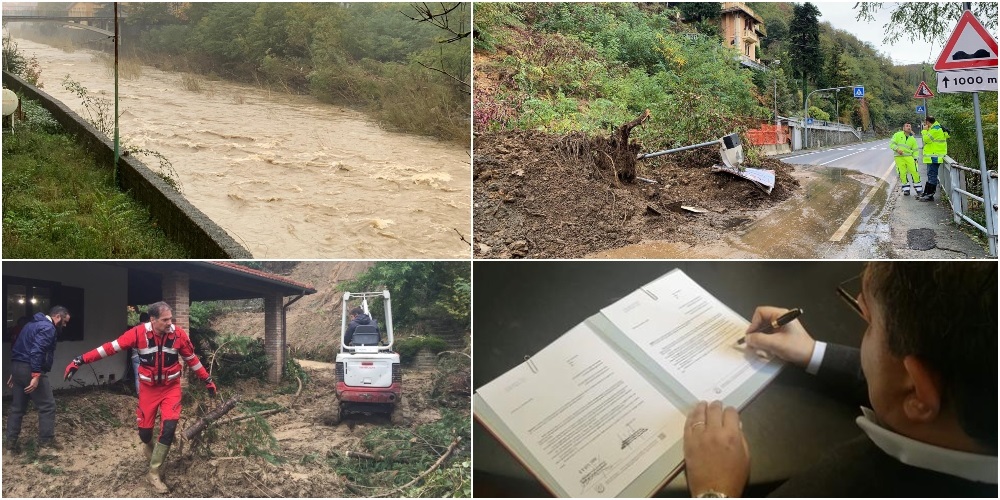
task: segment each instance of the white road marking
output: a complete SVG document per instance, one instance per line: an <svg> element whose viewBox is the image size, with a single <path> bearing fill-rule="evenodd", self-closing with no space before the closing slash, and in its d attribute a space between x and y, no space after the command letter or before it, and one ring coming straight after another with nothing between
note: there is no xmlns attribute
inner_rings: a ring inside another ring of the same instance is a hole
<svg viewBox="0 0 1000 500"><path fill-rule="evenodd" d="M824 162L818 164L821 165L826 165L833 162L859 153L863 151L861 150L855 152Z"/></svg>
<svg viewBox="0 0 1000 500"><path fill-rule="evenodd" d="M840 242L854 224L876 193L883 182L887 182L886 180L895 170L895 163L889 165L889 167L879 180L869 191L865 197L861 202L832 236L829 241L834 242Z"/></svg>

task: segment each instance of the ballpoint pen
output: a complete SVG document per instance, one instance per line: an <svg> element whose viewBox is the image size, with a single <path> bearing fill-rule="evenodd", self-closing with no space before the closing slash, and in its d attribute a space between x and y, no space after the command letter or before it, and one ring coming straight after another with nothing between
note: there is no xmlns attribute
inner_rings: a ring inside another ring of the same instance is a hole
<svg viewBox="0 0 1000 500"><path fill-rule="evenodd" d="M803 310L799 308L794 308L783 314L766 325L756 333L772 334L776 330L796 319L803 314ZM737 341L737 345L743 345L746 341L746 336Z"/></svg>

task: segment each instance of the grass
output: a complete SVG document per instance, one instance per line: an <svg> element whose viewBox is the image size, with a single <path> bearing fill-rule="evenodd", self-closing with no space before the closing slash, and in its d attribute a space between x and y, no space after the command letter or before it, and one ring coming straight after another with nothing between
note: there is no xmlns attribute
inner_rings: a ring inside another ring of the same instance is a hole
<svg viewBox="0 0 1000 500"><path fill-rule="evenodd" d="M189 256L182 246L168 239L151 219L148 210L115 186L112 171L97 164L91 154L85 154L73 137L62 131L38 105L30 101L24 101L28 119L17 127L14 132L5 134L2 151L3 167L2 181L3 203L3 257L9 258L185 258Z"/></svg>

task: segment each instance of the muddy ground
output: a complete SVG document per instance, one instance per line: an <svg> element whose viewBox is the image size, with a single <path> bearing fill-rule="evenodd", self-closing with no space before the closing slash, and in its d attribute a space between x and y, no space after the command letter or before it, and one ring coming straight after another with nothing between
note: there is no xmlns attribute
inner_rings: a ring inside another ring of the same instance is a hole
<svg viewBox="0 0 1000 500"><path fill-rule="evenodd" d="M769 196L746 180L728 174L711 172L710 167L721 162L717 148L711 147L639 161L638 175L657 183L619 181L613 173L597 168L587 148L579 148L580 136L556 136L534 130L482 134L476 138L474 149L474 187L475 255L479 258L574 258L645 241L671 241L697 245L717 240L723 236L746 227L799 190L799 181L792 177L793 166L766 157L753 167L775 170L777 183ZM704 213L696 214L680 209L681 205L703 209Z"/></svg>
<svg viewBox="0 0 1000 500"><path fill-rule="evenodd" d="M165 468L165 481L171 488L171 497L331 497L360 496L346 486L353 478L340 474L329 459L350 450L363 451L360 441L366 433L380 426L390 426L388 417L379 415L355 417L335 426L324 424L324 416L333 400L335 383L332 364L302 362L312 381L305 385L297 399L293 392L277 395L275 387L254 381L245 382L235 387L220 387L220 397L228 398L239 393L243 399L278 404L290 410L266 417L276 439L278 463L272 463L258 456L233 456L222 438L225 432L239 432L239 423L226 425L216 431L220 439L208 445L195 443L175 444L170 451ZM37 433L37 412L31 410L24 419L21 440L26 449L19 454L4 452L2 464L2 492L4 497L157 497L144 479L149 464L142 456L134 425L136 398L120 385L83 392L57 394L57 439L64 449L56 452L28 450ZM412 428L441 419L440 405L429 398L434 373L409 371L404 373L404 406L409 417L407 427ZM186 429L195 421L196 409L186 405L178 429ZM453 459L468 460L468 444L464 442ZM3 421L5 428L9 401L4 400ZM226 417L242 414L238 406Z"/></svg>

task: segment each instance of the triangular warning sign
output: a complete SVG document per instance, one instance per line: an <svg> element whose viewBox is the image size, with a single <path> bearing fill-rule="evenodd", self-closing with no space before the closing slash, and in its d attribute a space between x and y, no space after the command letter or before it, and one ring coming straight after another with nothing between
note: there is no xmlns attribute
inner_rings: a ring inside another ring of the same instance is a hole
<svg viewBox="0 0 1000 500"><path fill-rule="evenodd" d="M926 82L922 81L917 88L913 97L917 99L930 98L934 97L934 95L929 88Z"/></svg>
<svg viewBox="0 0 1000 500"><path fill-rule="evenodd" d="M974 68L997 67L998 63L998 49L997 42L975 17L970 11L965 11L962 16L934 66L935 71L943 71Z"/></svg>

